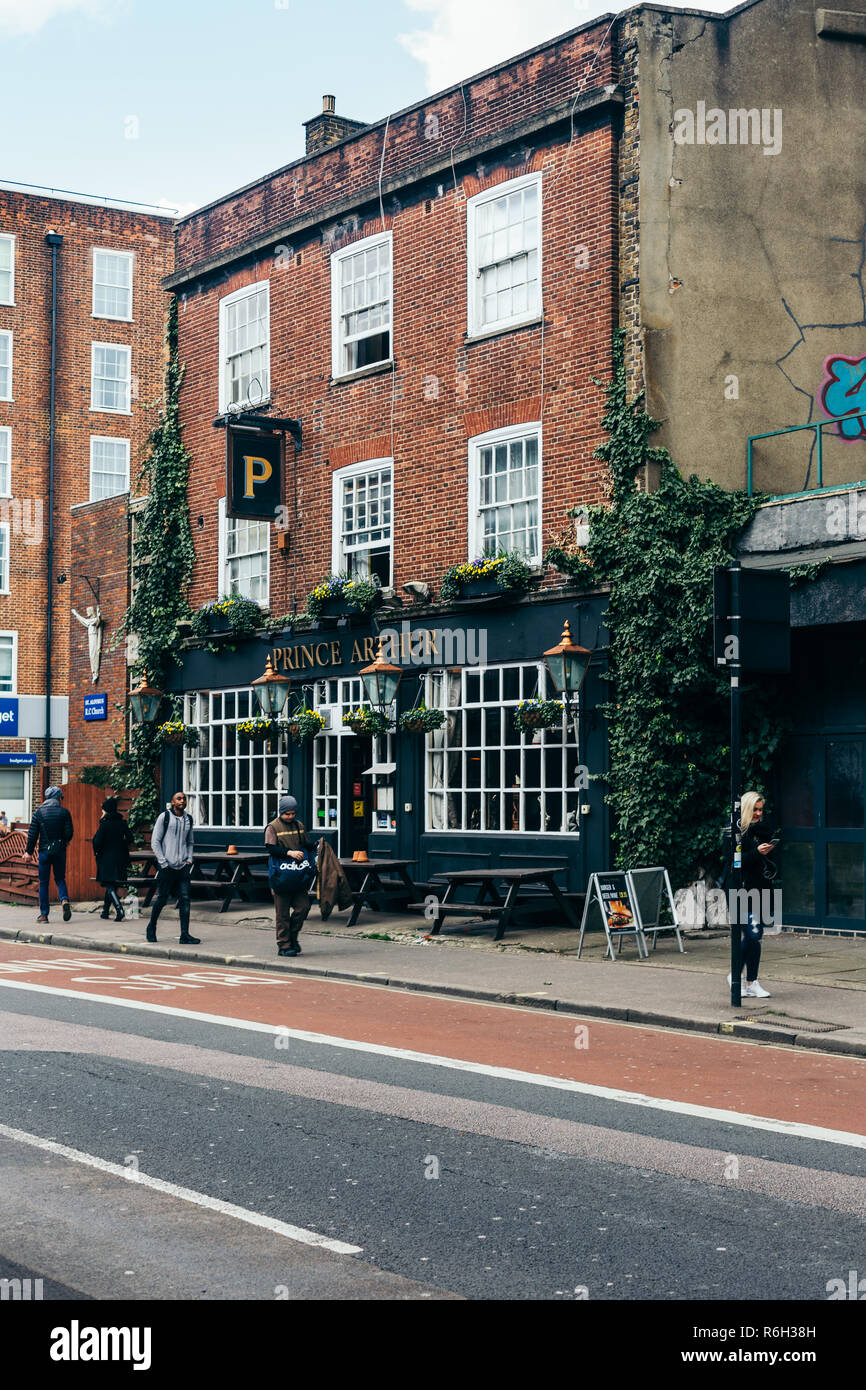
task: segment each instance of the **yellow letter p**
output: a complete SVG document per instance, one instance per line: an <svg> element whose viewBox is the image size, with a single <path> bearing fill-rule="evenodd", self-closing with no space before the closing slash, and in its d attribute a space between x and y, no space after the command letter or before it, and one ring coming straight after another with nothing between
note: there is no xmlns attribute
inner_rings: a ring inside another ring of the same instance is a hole
<svg viewBox="0 0 866 1390"><path fill-rule="evenodd" d="M254 498L254 484L267 481L272 476L272 465L267 459L256 456L244 455L245 477L245 487L244 498ZM261 470L256 470L256 465L261 465Z"/></svg>

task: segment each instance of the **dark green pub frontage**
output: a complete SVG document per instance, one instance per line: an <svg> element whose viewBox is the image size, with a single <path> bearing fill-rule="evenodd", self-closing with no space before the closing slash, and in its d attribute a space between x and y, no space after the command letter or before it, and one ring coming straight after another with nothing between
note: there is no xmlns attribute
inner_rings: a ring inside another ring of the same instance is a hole
<svg viewBox="0 0 866 1390"><path fill-rule="evenodd" d="M564 597L562 589L455 603L451 608L418 605L365 617L318 619L286 632L219 638L218 651L187 646L167 688L183 696L184 720L201 731L198 749L166 749L160 770L165 798L180 786L187 792L200 840L211 845L259 846L283 790L297 797L300 818L314 835L325 835L342 858L365 849L371 858L413 860L412 877L424 881L440 870L483 867L553 866L563 891L582 893L589 873L610 866L609 823L602 781L608 758L605 724L599 706L605 699L606 631L602 622L606 593ZM276 671L291 678L291 698L319 711L327 721L321 733L304 745L285 738L275 747L239 739L236 725L259 714L251 683L262 675L269 654ZM521 733L513 717L521 700L558 698L542 654L557 644L567 620L575 642L594 652L577 704L556 727ZM343 723L343 715L368 703L360 673L375 658L380 640L402 673L393 711L395 730L377 737L357 736ZM420 705L444 711L444 724L432 733L406 733L396 723L402 713Z"/></svg>

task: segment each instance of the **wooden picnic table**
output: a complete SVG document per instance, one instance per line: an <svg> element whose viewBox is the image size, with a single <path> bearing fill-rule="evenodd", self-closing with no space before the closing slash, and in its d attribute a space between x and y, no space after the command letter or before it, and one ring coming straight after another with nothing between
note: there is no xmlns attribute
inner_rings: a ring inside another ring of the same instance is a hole
<svg viewBox="0 0 866 1390"><path fill-rule="evenodd" d="M190 882L191 887L202 887L223 898L220 912L227 911L235 895L247 902L251 901L248 888L257 881L250 871L252 867L269 863L270 856L267 850L242 850L230 855L223 849L194 848ZM130 853L131 863L142 862L146 868L142 877L130 876L127 881L145 886L147 890L143 905L146 909L156 892L158 863L153 850L132 849ZM206 875L201 867L206 864L216 865L213 873Z"/></svg>
<svg viewBox="0 0 866 1390"><path fill-rule="evenodd" d="M434 923L430 935L438 935L447 916L479 916L489 918L497 925L494 940L500 940L513 921L521 891L529 885L539 886L547 891L568 925L577 930L579 925L574 912L555 880L556 868L544 867L524 868L491 868L440 872L432 875L432 880L446 880L447 886L444 895L434 910ZM455 902L455 895L459 887L479 885L475 903ZM507 890L503 896L500 885L505 885ZM539 894L532 895L537 904Z"/></svg>
<svg viewBox="0 0 866 1390"><path fill-rule="evenodd" d="M408 899L415 896L416 888L408 872L408 867L415 860L393 859L371 859L357 861L348 858L338 860L348 878L356 901L347 924L350 928L355 925L363 907L374 908L372 900L377 894L382 897L397 896Z"/></svg>

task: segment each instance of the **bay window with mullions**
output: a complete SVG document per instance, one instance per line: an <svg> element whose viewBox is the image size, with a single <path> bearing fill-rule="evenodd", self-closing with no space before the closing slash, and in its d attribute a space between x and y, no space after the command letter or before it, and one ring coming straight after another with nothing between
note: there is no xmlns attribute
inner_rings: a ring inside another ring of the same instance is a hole
<svg viewBox="0 0 866 1390"><path fill-rule="evenodd" d="M368 367L390 362L392 355L393 288L392 283L392 234L388 232L366 238L332 254L332 372L334 377L346 376Z"/></svg>
<svg viewBox="0 0 866 1390"><path fill-rule="evenodd" d="M541 425L522 425L477 436L469 441L469 543L470 557L506 552L519 554L530 563L539 564L541 560Z"/></svg>
<svg viewBox="0 0 866 1390"><path fill-rule="evenodd" d="M579 831L580 778L578 752L573 723L564 713L560 726L523 735L515 728L513 716L521 699L557 699L544 664L535 662L431 672L426 681L426 706L445 710L445 724L426 738L426 831L557 834L576 835Z"/></svg>

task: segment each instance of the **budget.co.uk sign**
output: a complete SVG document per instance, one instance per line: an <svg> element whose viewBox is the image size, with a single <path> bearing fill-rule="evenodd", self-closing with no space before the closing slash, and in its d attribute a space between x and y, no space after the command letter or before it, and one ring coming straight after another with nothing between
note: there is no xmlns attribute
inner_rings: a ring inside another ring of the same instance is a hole
<svg viewBox="0 0 866 1390"><path fill-rule="evenodd" d="M18 715L19 709L17 697L0 697L0 737L16 737L18 733Z"/></svg>

